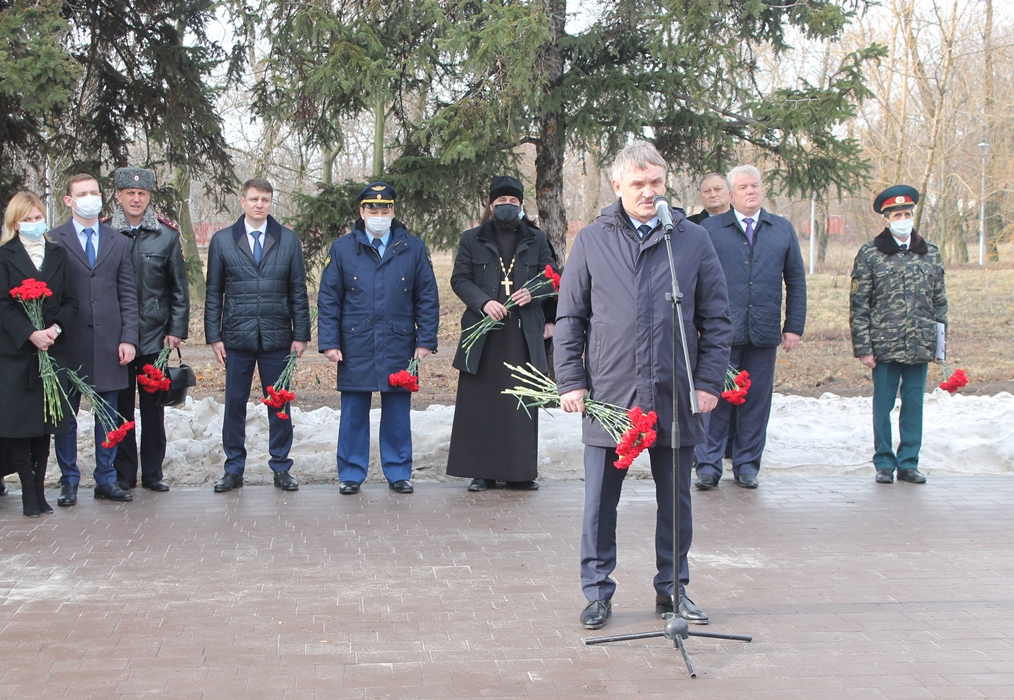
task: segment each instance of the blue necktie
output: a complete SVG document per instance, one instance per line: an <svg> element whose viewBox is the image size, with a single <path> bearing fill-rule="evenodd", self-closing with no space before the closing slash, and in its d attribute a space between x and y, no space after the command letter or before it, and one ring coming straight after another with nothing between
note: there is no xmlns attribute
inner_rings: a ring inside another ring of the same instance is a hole
<svg viewBox="0 0 1014 700"><path fill-rule="evenodd" d="M382 244L382 238L373 237L372 244L376 249L378 253L378 256L383 257L380 251L380 247Z"/></svg>
<svg viewBox="0 0 1014 700"><path fill-rule="evenodd" d="M86 244L85 251L90 267L94 267L96 256L96 250L92 239L95 232L93 228L86 228L82 230L86 237Z"/></svg>
<svg viewBox="0 0 1014 700"><path fill-rule="evenodd" d="M647 224L643 224L637 228L638 234L639 232L639 237L643 240L650 231L651 227Z"/></svg>
<svg viewBox="0 0 1014 700"><path fill-rule="evenodd" d="M253 231L252 234L254 238L253 256L256 264L259 265L261 261L262 253L262 246L261 241L262 231Z"/></svg>
<svg viewBox="0 0 1014 700"><path fill-rule="evenodd" d="M744 218L743 222L745 225L745 234L750 244L752 245L754 236L754 225L753 227L754 220L751 218Z"/></svg>

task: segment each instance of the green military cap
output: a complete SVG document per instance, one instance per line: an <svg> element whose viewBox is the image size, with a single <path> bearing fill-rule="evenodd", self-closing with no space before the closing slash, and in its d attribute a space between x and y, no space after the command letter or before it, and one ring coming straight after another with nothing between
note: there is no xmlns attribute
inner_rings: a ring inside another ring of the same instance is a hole
<svg viewBox="0 0 1014 700"><path fill-rule="evenodd" d="M919 202L919 192L914 188L907 185L895 185L884 190L876 197L873 204L873 208L876 213L886 215L889 210L901 207L913 207Z"/></svg>

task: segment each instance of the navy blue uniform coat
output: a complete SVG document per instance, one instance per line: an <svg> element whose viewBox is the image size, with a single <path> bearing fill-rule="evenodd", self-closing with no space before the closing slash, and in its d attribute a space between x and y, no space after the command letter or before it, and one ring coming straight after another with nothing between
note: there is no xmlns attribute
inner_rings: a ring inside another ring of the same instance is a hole
<svg viewBox="0 0 1014 700"><path fill-rule="evenodd" d="M705 219L702 225L709 233L725 272L730 302L730 317L734 326L733 345L751 344L760 347L773 347L780 345L782 332L803 335L806 315L806 288L805 271L796 234L789 220L761 209L756 218L754 244L750 245L736 218L735 211L731 209L726 213ZM781 322L783 278L786 292L784 327Z"/></svg>
<svg viewBox="0 0 1014 700"><path fill-rule="evenodd" d="M672 311L665 295L671 288L669 264L662 232L658 226L640 241L620 201L604 209L594 223L580 230L563 273L557 313L554 356L559 393L588 388L591 398L629 408L635 406L658 413L658 446L672 446ZM724 382L732 335L724 273L706 230L685 220L682 210L674 210L673 245L677 278L683 296L682 311L696 388L720 396ZM703 417L691 415L686 369L681 351L677 353L679 365L679 408L680 446L691 446L704 440ZM616 444L595 420L583 418L583 443L590 446L612 447Z"/></svg>
<svg viewBox="0 0 1014 700"><path fill-rule="evenodd" d="M394 219L388 245L381 260L365 230L363 221L359 219L350 233L335 240L332 244L321 279L318 301L319 350L337 349L342 352L343 361L338 364L337 387L339 391L407 391L390 385L387 376L407 367L417 346L436 351L439 316L438 290L432 267L423 241L408 232L404 224Z"/></svg>

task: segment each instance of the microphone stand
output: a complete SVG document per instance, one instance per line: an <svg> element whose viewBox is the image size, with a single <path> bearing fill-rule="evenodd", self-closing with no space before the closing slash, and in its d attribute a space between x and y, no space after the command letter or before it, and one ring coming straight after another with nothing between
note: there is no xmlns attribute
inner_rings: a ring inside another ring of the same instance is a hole
<svg viewBox="0 0 1014 700"><path fill-rule="evenodd" d="M670 303L672 312L672 341L673 345L672 364L673 389L672 396L672 421L673 521L673 612L664 614L664 629L658 631L585 639L584 644L591 645L650 638L663 637L672 642L674 647L680 650L691 678L696 678L695 667L684 642L689 636L748 642L753 641L751 636L690 631L687 622L679 614L681 598L679 584L680 562L680 516L681 510L679 464L679 449L681 436L678 417L678 363L676 353L678 329L688 379L690 404L693 415L699 415L700 411L694 384L685 329L682 320L682 294L676 277L671 238L673 226L667 210L664 216L660 216L664 230L664 237L670 271L672 288L665 296Z"/></svg>

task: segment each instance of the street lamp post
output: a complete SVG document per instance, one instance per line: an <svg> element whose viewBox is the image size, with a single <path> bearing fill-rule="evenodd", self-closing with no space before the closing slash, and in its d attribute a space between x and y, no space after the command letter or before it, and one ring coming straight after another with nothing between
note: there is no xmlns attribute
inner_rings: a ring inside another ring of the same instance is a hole
<svg viewBox="0 0 1014 700"><path fill-rule="evenodd" d="M979 248L979 265L984 267L985 261L986 239L986 207L985 202L986 180L986 160L990 145L988 142L979 142L978 147L981 158L981 177L980 200L980 225Z"/></svg>

